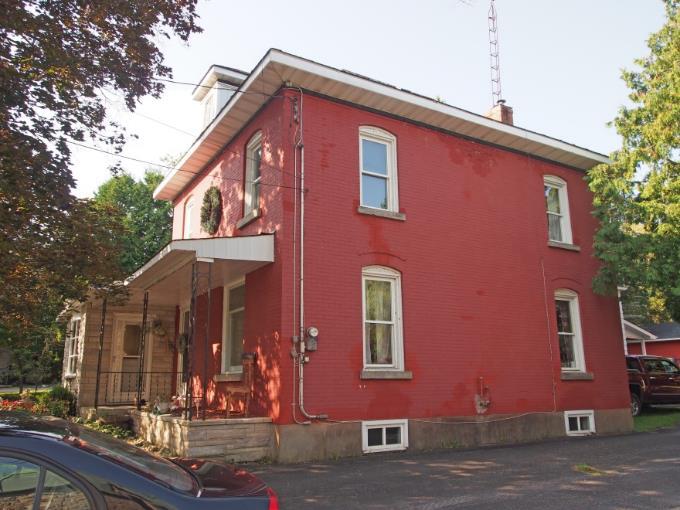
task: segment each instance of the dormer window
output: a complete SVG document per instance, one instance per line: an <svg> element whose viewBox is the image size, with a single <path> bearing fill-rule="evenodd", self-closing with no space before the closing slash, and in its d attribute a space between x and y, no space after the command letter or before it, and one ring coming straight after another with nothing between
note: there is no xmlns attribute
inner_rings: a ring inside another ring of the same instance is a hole
<svg viewBox="0 0 680 510"><path fill-rule="evenodd" d="M210 124L214 118L217 112L216 109L217 98L217 94L214 88L209 91L205 97L202 102L203 108L203 125L204 127Z"/></svg>

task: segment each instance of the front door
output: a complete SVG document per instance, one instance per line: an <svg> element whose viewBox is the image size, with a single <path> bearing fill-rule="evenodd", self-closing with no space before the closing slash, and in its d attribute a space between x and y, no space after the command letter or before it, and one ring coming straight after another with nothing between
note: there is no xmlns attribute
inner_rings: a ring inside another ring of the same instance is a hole
<svg viewBox="0 0 680 510"><path fill-rule="evenodd" d="M147 399L145 387L148 382L144 376L144 368L140 366L141 358L142 324L141 317L136 315L127 315L116 318L114 350L114 371L111 375L113 379L109 384L112 390L113 403L127 404L134 403L137 397L139 385L142 384L142 398ZM148 365L148 357L145 356L144 364ZM151 339L147 337L146 341L151 345ZM140 367L143 372L140 374Z"/></svg>

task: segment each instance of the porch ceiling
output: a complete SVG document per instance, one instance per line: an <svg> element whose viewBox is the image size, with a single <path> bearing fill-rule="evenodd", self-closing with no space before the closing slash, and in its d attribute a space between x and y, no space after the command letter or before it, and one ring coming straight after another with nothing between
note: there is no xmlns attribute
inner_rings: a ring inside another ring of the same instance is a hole
<svg viewBox="0 0 680 510"><path fill-rule="evenodd" d="M211 264L211 278L212 288L218 287L242 277L248 273L274 261L274 234L225 238L173 240L130 277L125 283L132 289L149 291L151 303L159 305L170 305L181 304L189 299L191 292L191 269L193 261L201 261Z"/></svg>

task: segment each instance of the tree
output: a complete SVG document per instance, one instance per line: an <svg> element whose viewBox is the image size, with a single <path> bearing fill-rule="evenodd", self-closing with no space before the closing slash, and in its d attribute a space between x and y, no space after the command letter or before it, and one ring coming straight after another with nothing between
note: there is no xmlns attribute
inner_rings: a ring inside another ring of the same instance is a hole
<svg viewBox="0 0 680 510"><path fill-rule="evenodd" d="M172 205L168 202L153 199L153 191L163 179L163 175L157 171L150 170L146 172L142 180L136 181L127 173L116 175L100 186L94 198L95 203L111 208L120 214L123 231L117 245L122 247L120 263L124 272L130 274L142 265L170 241L172 228Z"/></svg>
<svg viewBox="0 0 680 510"><path fill-rule="evenodd" d="M123 128L106 119L106 101L110 94L120 94L131 111L145 95L159 96L164 87L159 77L172 77L158 46L158 40L174 35L185 41L201 28L197 27L196 0L0 0L0 174L0 343L9 344L14 349L32 348L34 339L51 327L61 305L68 299L81 300L93 289L106 290L122 276L118 262L120 248L114 243L120 224L100 205L76 199L71 192L74 182L70 168L70 147L81 142L108 144L115 151L120 151L127 136Z"/></svg>
<svg viewBox="0 0 680 510"><path fill-rule="evenodd" d="M647 310L644 315L662 317L666 314L680 321L680 161L680 20L678 0L665 0L666 24L648 39L649 55L636 61L639 70L623 72L622 76L631 91L629 97L633 105L621 107L613 123L623 140L622 148L611 155L611 164L601 165L591 170L588 176L589 185L594 194L594 213L601 223L595 239L595 252L603 264L594 281L595 290L602 293L615 291L617 285L627 286L638 299L643 295ZM659 310L658 303L662 303L665 310Z"/></svg>

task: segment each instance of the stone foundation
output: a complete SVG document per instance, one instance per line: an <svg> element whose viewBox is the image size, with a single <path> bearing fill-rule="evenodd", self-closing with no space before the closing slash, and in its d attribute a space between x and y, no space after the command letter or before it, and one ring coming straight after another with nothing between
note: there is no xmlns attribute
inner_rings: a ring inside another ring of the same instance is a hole
<svg viewBox="0 0 680 510"><path fill-rule="evenodd" d="M240 462L260 460L272 455L272 441L274 429L270 418L241 418L194 420L190 421L169 415L156 415L143 411L134 410L130 412L135 433L151 444L170 450L172 455L183 457L214 458L229 462Z"/></svg>

